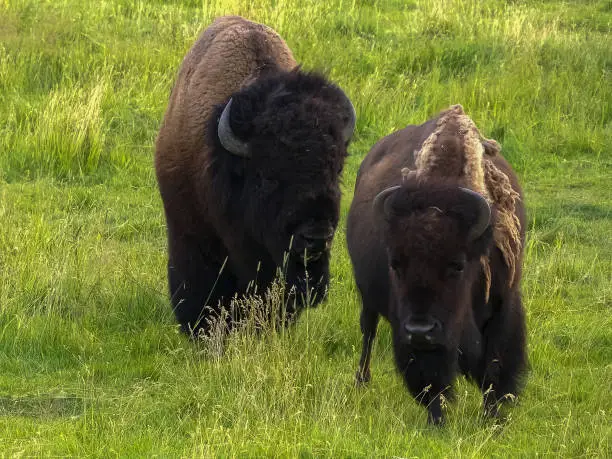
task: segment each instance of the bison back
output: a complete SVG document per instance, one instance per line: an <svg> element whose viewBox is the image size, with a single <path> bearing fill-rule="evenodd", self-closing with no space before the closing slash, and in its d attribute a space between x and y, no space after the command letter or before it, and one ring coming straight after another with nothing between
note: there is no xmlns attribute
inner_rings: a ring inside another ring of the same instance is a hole
<svg viewBox="0 0 612 459"><path fill-rule="evenodd" d="M183 177L190 177L195 171L200 172L206 168L210 153L205 131L216 106L227 101L232 94L251 82L267 70L291 70L297 65L289 48L280 36L267 26L249 21L238 16L229 16L216 19L200 36L184 58L175 83L156 143L156 172L161 186L165 181L180 182Z"/></svg>

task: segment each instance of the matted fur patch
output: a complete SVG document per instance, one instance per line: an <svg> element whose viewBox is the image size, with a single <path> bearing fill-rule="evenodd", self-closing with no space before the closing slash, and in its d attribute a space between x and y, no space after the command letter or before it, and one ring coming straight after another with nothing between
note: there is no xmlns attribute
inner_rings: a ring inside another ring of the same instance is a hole
<svg viewBox="0 0 612 459"><path fill-rule="evenodd" d="M520 223L515 211L519 195L512 187L508 176L496 166L491 159L502 149L495 140L484 138L471 119L465 113L461 105L453 105L439 116L434 132L424 142L421 149L415 154L416 173L418 177L458 177L462 186L481 193L495 210L495 219L493 231L495 244L501 252L510 272L509 279L510 287L514 282L514 275L517 261L521 252ZM491 277L488 257L481 260L487 282L486 295L488 301ZM404 176L407 171L402 171Z"/></svg>

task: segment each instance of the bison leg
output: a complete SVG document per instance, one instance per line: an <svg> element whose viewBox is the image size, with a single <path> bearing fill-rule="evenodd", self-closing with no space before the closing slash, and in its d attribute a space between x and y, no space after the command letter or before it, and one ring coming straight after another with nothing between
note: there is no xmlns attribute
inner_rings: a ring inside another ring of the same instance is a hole
<svg viewBox="0 0 612 459"><path fill-rule="evenodd" d="M485 414L493 417L497 416L500 403L505 400L514 398L519 392L527 361L526 353L525 318L520 296L517 292L514 301L499 308L497 313L487 323L484 330L484 338L485 342L484 357L480 372L476 377L476 381L481 381Z"/></svg>
<svg viewBox="0 0 612 459"><path fill-rule="evenodd" d="M438 425L442 425L444 422L444 415L443 417L441 398L440 394L438 394L431 399L428 405L428 416L427 420L429 424Z"/></svg>
<svg viewBox="0 0 612 459"><path fill-rule="evenodd" d="M428 411L428 423L437 425L444 424L443 400L449 400L453 398L452 383L455 374L456 362L456 356L452 353L445 350L427 351L418 351L399 345L394 336L394 353L397 365L410 392L420 404L426 407Z"/></svg>
<svg viewBox="0 0 612 459"><path fill-rule="evenodd" d="M197 337L201 333L208 334L212 321L218 318L220 311L219 302L224 298L231 298L234 285L231 275L219 265L208 262L203 255L197 243L191 243L183 241L171 241L168 268L169 288L174 312L183 332L193 337Z"/></svg>
<svg viewBox="0 0 612 459"><path fill-rule="evenodd" d="M378 313L369 309L363 308L361 313L360 324L363 337L362 346L362 351L359 364L359 368L356 374L356 381L357 385L367 384L371 378L370 368L372 347L376 334L379 317Z"/></svg>

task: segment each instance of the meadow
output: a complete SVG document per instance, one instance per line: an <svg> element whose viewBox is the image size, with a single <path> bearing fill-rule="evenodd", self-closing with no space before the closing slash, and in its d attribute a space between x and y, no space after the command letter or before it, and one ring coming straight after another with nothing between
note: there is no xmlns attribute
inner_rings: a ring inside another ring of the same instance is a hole
<svg viewBox="0 0 612 459"><path fill-rule="evenodd" d="M403 457L612 457L612 3L606 0L272 0L154 1L0 0L0 457L44 456ZM348 93L356 108L359 122L343 179L342 220L333 247L330 299L288 329L263 334L237 333L228 340L224 352L191 343L177 331L166 291L166 228L153 169L153 145L180 62L202 29L222 14L239 14L271 26L283 36L304 68L322 70ZM419 124L454 103L461 103L485 135L497 139L522 181L529 215L523 287L528 320L530 369L526 389L503 423L482 420L478 388L460 379L445 428L428 427L425 411L413 401L393 367L389 327L382 324L373 355L373 381L367 389L353 386L360 348L359 301L345 244L344 224L359 163L377 139L408 124Z"/></svg>

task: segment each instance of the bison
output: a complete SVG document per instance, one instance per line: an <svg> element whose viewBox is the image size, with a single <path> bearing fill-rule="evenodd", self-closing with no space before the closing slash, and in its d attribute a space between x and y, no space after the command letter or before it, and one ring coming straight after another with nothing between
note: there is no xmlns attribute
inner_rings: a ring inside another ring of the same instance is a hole
<svg viewBox="0 0 612 459"><path fill-rule="evenodd" d="M315 305L322 300L328 287L330 247L339 218L340 176L355 125L355 110L344 92L321 75L301 71L284 40L269 27L238 17L223 17L217 19L203 32L184 58L156 141L155 168L166 217L169 255L168 266L169 288L175 315L183 331L193 336L209 331L210 325L233 298L244 293L261 293L273 282L280 268L293 301L288 301L287 314L293 314L306 305Z"/></svg>
<svg viewBox="0 0 612 459"><path fill-rule="evenodd" d="M520 281L525 218L521 189L509 164L499 153L500 147L494 140L485 140L459 104L419 126L409 126L382 139L372 148L360 166L347 223L347 243L362 304L360 323L364 341L356 378L359 385L369 381L371 351L380 315L391 324L395 363L409 390L428 410L428 421L437 424L443 422L442 399L452 397L452 384L458 370L482 389L486 414L497 416L501 400L518 394L527 362L525 320L519 285Z"/></svg>

